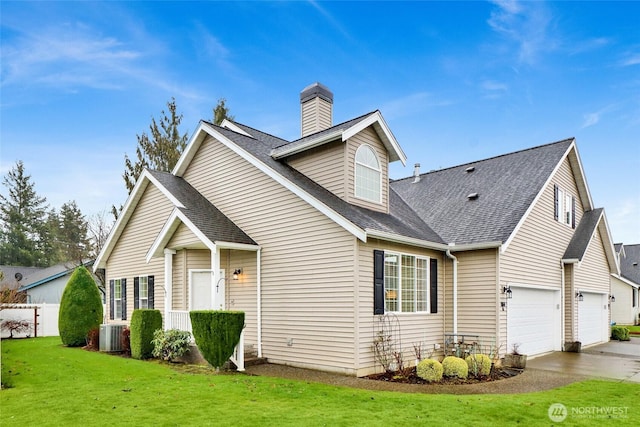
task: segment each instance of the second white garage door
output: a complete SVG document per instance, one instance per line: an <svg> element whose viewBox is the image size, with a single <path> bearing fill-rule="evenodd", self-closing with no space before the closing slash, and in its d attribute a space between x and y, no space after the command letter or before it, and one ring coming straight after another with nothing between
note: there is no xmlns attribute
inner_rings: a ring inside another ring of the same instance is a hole
<svg viewBox="0 0 640 427"><path fill-rule="evenodd" d="M578 302L578 339L583 346L606 341L607 337L608 312L606 306L606 295L586 292L582 291L584 300Z"/></svg>
<svg viewBox="0 0 640 427"><path fill-rule="evenodd" d="M520 343L519 351L530 356L561 349L560 336L561 325L560 318L560 291L535 288L530 288L511 285L512 297L507 303L507 352L511 352L513 343Z"/></svg>

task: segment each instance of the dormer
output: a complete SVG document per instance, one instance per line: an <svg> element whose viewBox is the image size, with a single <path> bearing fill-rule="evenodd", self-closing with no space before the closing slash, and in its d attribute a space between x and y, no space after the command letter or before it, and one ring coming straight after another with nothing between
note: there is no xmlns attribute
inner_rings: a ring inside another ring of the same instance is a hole
<svg viewBox="0 0 640 427"><path fill-rule="evenodd" d="M271 154L273 158L283 161L349 203L377 211L388 213L389 187L389 163L399 160L405 165L406 157L384 120L380 112L376 111L334 126L331 121L332 115L333 95L329 89L318 82L305 88L300 95L302 138L274 149Z"/></svg>

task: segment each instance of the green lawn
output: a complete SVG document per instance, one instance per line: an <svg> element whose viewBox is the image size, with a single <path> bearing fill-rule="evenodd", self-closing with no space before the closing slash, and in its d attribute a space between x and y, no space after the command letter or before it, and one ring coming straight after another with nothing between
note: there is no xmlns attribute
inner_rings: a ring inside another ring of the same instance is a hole
<svg viewBox="0 0 640 427"><path fill-rule="evenodd" d="M640 386L606 381L588 381L545 392L514 395L432 395L377 392L280 379L232 374L216 374L207 368L197 369L195 373L179 372L160 362L133 360L61 346L58 337L2 341L2 380L12 387L0 392L0 422L1 426L60 425L191 425L260 426L264 425L337 426L461 425L551 425L546 412L552 403L561 403L570 408L612 408L628 408L626 418L611 420L595 420L586 416L571 415L562 425L591 425L608 421L612 425L637 425L640 414L637 404Z"/></svg>
<svg viewBox="0 0 640 427"><path fill-rule="evenodd" d="M627 326L625 327L629 328L630 332L638 334L640 334L640 325L635 325L637 326Z"/></svg>

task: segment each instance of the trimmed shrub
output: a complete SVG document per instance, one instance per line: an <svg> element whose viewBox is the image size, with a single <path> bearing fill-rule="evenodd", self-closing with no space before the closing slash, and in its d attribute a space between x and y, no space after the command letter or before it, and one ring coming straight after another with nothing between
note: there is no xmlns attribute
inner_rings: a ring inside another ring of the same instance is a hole
<svg viewBox="0 0 640 427"><path fill-rule="evenodd" d="M622 341L629 341L630 339L630 334L629 336L630 331L629 328L622 326L617 326L617 325L611 327L611 339Z"/></svg>
<svg viewBox="0 0 640 427"><path fill-rule="evenodd" d="M417 364L416 370L417 376L429 382L433 382L442 380L443 374L443 366L439 361L431 359L424 359Z"/></svg>
<svg viewBox="0 0 640 427"><path fill-rule="evenodd" d="M491 359L487 355L481 354L466 356L465 360L467 364L468 368L468 372L473 374L475 376L488 376L491 371Z"/></svg>
<svg viewBox="0 0 640 427"><path fill-rule="evenodd" d="M146 359L151 358L154 347L152 343L155 331L162 328L162 316L160 310L148 309L135 309L132 314L130 328L130 335L131 357L137 359Z"/></svg>
<svg viewBox="0 0 640 427"><path fill-rule="evenodd" d="M464 379L468 378L468 368L467 364L464 359L458 357L452 356L448 356L444 358L442 363L443 369L443 375L450 377L456 377Z"/></svg>
<svg viewBox="0 0 640 427"><path fill-rule="evenodd" d="M65 288L61 299L58 322L58 327L61 340L64 345L72 347L87 345L87 338L89 333L92 329L99 328L103 318L103 307L100 294L91 274L85 267L81 266L76 269L71 276Z"/></svg>
<svg viewBox="0 0 640 427"><path fill-rule="evenodd" d="M152 343L154 347L152 354L155 358L160 358L166 361L172 361L182 356L189 351L190 340L191 334L187 331L183 331L176 329L171 329L166 331L159 329L154 332Z"/></svg>
<svg viewBox="0 0 640 427"><path fill-rule="evenodd" d="M242 330L244 327L244 320L245 316L244 312L234 311L203 310L199 311L191 311L190 315L193 333L196 343L203 357L215 368L219 368L228 360L239 341Z"/></svg>

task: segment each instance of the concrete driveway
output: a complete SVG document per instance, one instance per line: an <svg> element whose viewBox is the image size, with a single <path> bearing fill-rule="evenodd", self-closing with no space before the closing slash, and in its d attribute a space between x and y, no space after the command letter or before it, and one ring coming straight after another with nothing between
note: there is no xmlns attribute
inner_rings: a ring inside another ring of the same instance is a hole
<svg viewBox="0 0 640 427"><path fill-rule="evenodd" d="M612 341L583 349L581 353L556 352L531 359L527 361L527 368L558 372L575 375L581 375L619 380L625 382L640 383L640 338L632 338L627 342Z"/></svg>

